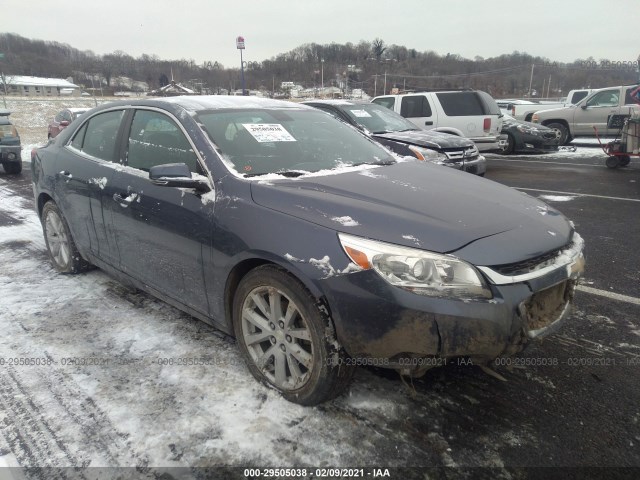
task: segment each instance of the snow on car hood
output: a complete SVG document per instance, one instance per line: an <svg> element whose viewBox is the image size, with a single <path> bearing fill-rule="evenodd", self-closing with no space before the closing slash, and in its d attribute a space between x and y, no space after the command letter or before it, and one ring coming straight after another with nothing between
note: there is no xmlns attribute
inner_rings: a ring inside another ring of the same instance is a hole
<svg viewBox="0 0 640 480"><path fill-rule="evenodd" d="M518 191L476 176L424 162L410 161L380 168L319 177L280 180L267 183L251 182L252 197L257 204L335 230L391 243L438 252L454 252L466 246L458 255L476 264L491 265L510 263L530 258L566 245L570 240L572 229L567 220L556 210L542 202ZM483 244L483 248L470 248L469 243L491 236Z"/></svg>
<svg viewBox="0 0 640 480"><path fill-rule="evenodd" d="M404 132L394 132L374 134L374 138L379 137L420 146L440 149L461 148L468 148L473 146L473 142L469 139L441 132L413 130Z"/></svg>

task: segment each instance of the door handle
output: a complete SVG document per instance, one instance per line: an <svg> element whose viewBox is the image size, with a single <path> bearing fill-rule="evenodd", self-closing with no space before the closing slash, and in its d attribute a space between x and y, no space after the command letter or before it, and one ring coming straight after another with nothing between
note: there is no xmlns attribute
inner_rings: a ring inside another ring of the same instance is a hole
<svg viewBox="0 0 640 480"><path fill-rule="evenodd" d="M128 197L123 197L119 194L115 193L113 196L113 200L117 202L121 207L126 208L133 202L137 199L138 199L138 194L136 193L129 193Z"/></svg>
<svg viewBox="0 0 640 480"><path fill-rule="evenodd" d="M433 125L433 121L425 121L425 125Z"/></svg>

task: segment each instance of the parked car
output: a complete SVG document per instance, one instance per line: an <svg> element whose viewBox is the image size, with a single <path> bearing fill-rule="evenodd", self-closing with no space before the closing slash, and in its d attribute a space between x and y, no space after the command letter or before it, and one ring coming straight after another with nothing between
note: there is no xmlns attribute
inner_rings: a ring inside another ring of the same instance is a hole
<svg viewBox="0 0 640 480"><path fill-rule="evenodd" d="M640 106L632 99L630 94L638 85L603 88L596 90L577 104L566 107L534 112L532 122L541 124L558 131L560 145L564 145L570 142L575 136L595 136L594 125L597 129L599 135L615 135L619 133L622 126L622 119L626 116L640 113Z"/></svg>
<svg viewBox="0 0 640 480"><path fill-rule="evenodd" d="M516 152L533 153L544 153L558 150L558 146L559 140L557 131L551 129L541 125L517 120L509 115L504 115L503 120L502 133L508 135L508 140L507 145L502 153L509 154Z"/></svg>
<svg viewBox="0 0 640 480"><path fill-rule="evenodd" d="M21 147L20 137L16 128L9 119L10 110L0 110L0 160L6 173L11 174L19 174L22 170Z"/></svg>
<svg viewBox="0 0 640 480"><path fill-rule="evenodd" d="M57 113L52 122L48 126L48 139L54 138L65 128L74 120L80 115L84 113L90 109L88 108L67 108Z"/></svg>
<svg viewBox="0 0 640 480"><path fill-rule="evenodd" d="M93 265L235 336L251 374L292 401L309 406L330 399L345 389L355 365L368 364L397 369L406 375L420 375L443 359L469 356L479 363L517 352L533 340L556 330L569 313L576 282L583 268L583 241L565 217L539 200L502 185L416 159L402 161L355 129L310 106L253 97L193 96L119 101L92 109L34 155L31 165L36 206L52 266L62 273L77 273Z"/></svg>
<svg viewBox="0 0 640 480"><path fill-rule="evenodd" d="M375 140L401 156L407 155L483 176L486 171L486 159L480 155L475 145L471 140L458 136L440 132L421 130L408 120L385 107L373 103L342 100L312 100L304 103L329 113L335 117L357 128Z"/></svg>
<svg viewBox="0 0 640 480"><path fill-rule="evenodd" d="M538 111L567 107L578 103L594 90L590 89L576 89L570 91L568 95L560 101L556 102L540 100L533 101L529 100L495 100L503 113L510 115L518 120L530 122L534 114Z"/></svg>
<svg viewBox="0 0 640 480"><path fill-rule="evenodd" d="M506 139L501 142L500 130L502 122L501 118L502 114L494 99L484 91L463 90L461 91L441 91L419 92L409 94L389 95L375 97L372 102L386 107L405 117L421 129L434 130L469 138L475 143L480 152L491 151L498 151L504 146Z"/></svg>

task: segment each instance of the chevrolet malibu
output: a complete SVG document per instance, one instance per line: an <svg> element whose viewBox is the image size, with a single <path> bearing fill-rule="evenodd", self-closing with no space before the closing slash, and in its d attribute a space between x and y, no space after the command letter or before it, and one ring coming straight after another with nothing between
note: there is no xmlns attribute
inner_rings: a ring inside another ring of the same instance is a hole
<svg viewBox="0 0 640 480"><path fill-rule="evenodd" d="M482 363L520 351L526 344L555 330L569 314L577 279L583 269L583 240L562 214L536 199L490 181L415 159L396 157L357 130L313 108L298 104L253 98L204 96L138 100L107 104L87 112L31 157L35 199L52 265L62 273L77 273L96 265L126 284L137 287L236 337L251 374L293 402L311 406L332 398L347 387L355 365L375 365L399 370L403 375L420 375L444 358L466 357Z"/></svg>

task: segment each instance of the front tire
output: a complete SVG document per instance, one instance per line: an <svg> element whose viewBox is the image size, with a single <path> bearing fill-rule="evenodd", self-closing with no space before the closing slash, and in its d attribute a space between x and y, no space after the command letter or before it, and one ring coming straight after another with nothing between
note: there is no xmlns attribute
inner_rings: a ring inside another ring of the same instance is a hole
<svg viewBox="0 0 640 480"><path fill-rule="evenodd" d="M555 131L559 142L559 146L567 145L571 139L569 131L566 125L562 123L557 122L553 122L545 125L547 127Z"/></svg>
<svg viewBox="0 0 640 480"><path fill-rule="evenodd" d="M67 223L56 205L53 201L48 201L44 206L42 211L41 220L48 253L52 264L55 269L61 273L78 273L88 269L92 266L79 254Z"/></svg>
<svg viewBox="0 0 640 480"><path fill-rule="evenodd" d="M4 169L7 174L20 174L22 170L22 162L5 162L7 163L3 163L3 165Z"/></svg>
<svg viewBox="0 0 640 480"><path fill-rule="evenodd" d="M507 145L503 151L500 153L506 154L510 154L514 153L515 149L515 141L514 137L510 134L507 134Z"/></svg>
<svg viewBox="0 0 640 480"><path fill-rule="evenodd" d="M346 365L342 349L337 346L334 330L330 320L317 306L317 301L299 281L284 270L274 265L265 265L252 270L241 281L235 294L233 305L233 322L235 335L242 354L251 373L261 382L276 389L289 401L308 406L320 404L340 394L347 386L353 373L353 367Z"/></svg>

